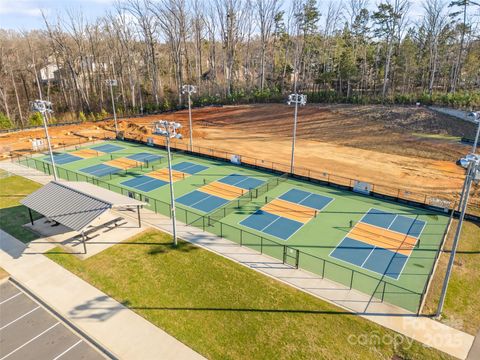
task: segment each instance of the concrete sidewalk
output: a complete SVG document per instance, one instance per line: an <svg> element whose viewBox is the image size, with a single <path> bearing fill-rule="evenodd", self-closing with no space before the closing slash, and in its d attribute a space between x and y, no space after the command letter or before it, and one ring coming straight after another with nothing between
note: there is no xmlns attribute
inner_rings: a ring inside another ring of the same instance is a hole
<svg viewBox="0 0 480 360"><path fill-rule="evenodd" d="M27 246L8 234L0 230L0 266L6 270L17 281L50 306L62 316L105 348L112 354L120 359L186 359L203 359L203 357L173 337L97 289L47 258L42 254L54 245L44 241L34 241Z"/></svg>
<svg viewBox="0 0 480 360"><path fill-rule="evenodd" d="M418 317L396 306L371 299L368 295L362 293L303 270L292 268L278 260L214 235L178 222L177 232L179 237L273 278L342 308L346 311L356 313L365 318L429 346L461 359L466 358L474 340L473 336L426 317ZM142 212L142 222L166 232L171 233L171 222L169 218L145 209ZM0 163L0 167L13 173L21 171L22 175L35 181L45 181L45 177L36 170L9 163Z"/></svg>

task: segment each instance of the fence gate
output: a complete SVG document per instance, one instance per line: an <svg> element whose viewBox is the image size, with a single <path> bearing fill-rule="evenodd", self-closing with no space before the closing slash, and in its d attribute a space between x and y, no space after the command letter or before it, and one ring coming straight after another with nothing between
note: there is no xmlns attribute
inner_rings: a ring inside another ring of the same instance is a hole
<svg viewBox="0 0 480 360"><path fill-rule="evenodd" d="M286 264L293 266L298 269L299 259L299 250L297 249L290 248L284 244L283 249L283 263Z"/></svg>

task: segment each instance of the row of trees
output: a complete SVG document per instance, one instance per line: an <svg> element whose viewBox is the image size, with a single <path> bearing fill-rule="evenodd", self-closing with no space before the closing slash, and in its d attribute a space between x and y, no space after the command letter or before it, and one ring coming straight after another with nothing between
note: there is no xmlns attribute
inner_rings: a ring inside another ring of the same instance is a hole
<svg viewBox="0 0 480 360"><path fill-rule="evenodd" d="M411 16L409 0L383 0L375 6L366 0L331 0L323 14L314 0L300 0L288 5L275 0L125 0L117 3L103 16L93 20L87 19L80 11L68 10L53 19L44 16L45 28L27 32L0 30L0 112L16 126L28 126L28 102L38 97L47 98L54 103L57 118L64 120L78 119L80 112L87 118L111 108L110 90L105 81L116 78L118 85L114 90L119 111L127 113L170 109L183 105L181 86L186 83L197 85L196 104L229 103L248 101L280 101L292 90L295 81L299 91L309 94L312 101L383 102L411 103L419 100L459 107L480 106L480 4L470 0L423 0L421 16Z"/></svg>

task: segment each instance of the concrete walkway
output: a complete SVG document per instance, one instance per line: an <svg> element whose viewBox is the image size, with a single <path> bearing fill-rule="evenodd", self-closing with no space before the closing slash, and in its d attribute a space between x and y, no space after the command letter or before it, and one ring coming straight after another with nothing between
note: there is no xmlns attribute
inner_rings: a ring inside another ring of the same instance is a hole
<svg viewBox="0 0 480 360"><path fill-rule="evenodd" d="M205 232L197 228L178 223L178 236L183 239L216 253L296 288L341 307L346 311L356 313L363 317L413 339L444 352L461 359L466 358L474 340L473 336L460 331L426 317L418 317L398 307L377 301L371 302L370 296L344 286L319 277L314 274L301 270L292 268L278 260L259 253L246 247L242 247L230 241ZM169 218L155 213L149 210L142 210L142 222L166 232L171 232L171 223ZM37 170L25 168L15 164L7 163L0 163L0 167L13 173L23 172L21 175L41 183L44 179Z"/></svg>
<svg viewBox="0 0 480 360"><path fill-rule="evenodd" d="M476 360L480 359L480 330L479 330L474 341L473 346L472 346L468 355L467 360Z"/></svg>
<svg viewBox="0 0 480 360"><path fill-rule="evenodd" d="M89 336L114 356L120 359L186 359L203 359L203 357L173 337L97 289L46 257L42 254L54 245L44 241L33 241L27 246L0 229L0 266L6 270L13 278L46 303L62 316Z"/></svg>

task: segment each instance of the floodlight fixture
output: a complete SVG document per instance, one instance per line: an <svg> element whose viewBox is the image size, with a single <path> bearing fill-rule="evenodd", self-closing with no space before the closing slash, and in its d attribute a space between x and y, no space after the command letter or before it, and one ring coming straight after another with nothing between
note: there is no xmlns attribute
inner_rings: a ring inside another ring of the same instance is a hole
<svg viewBox="0 0 480 360"><path fill-rule="evenodd" d="M171 214L173 230L173 237L174 247L178 246L177 245L176 217L174 192L171 160L170 139L181 139L182 135L176 131L181 128L181 124L171 121L161 120L154 123L152 133L153 135L157 135L164 136L166 140L167 155L169 175L169 180L171 207Z"/></svg>
<svg viewBox="0 0 480 360"><path fill-rule="evenodd" d="M182 94L186 94L188 95L188 99L189 119L190 137L189 150L193 152L193 133L192 122L191 101L191 95L197 92L197 87L193 85L186 84L182 86Z"/></svg>
<svg viewBox="0 0 480 360"><path fill-rule="evenodd" d="M52 149L49 135L48 131L47 120L47 113L53 113L53 105L50 101L42 100L35 100L30 102L30 108L32 111L41 113L43 121L44 129L48 147L49 151L50 159L52 165L54 180L57 181L57 173Z"/></svg>
<svg viewBox="0 0 480 360"><path fill-rule="evenodd" d="M290 171L293 175L294 171L294 158L296 139L297 126L298 112L298 106L305 106L307 102L307 96L303 94L293 93L288 96L288 99L287 104L290 105L294 104L295 105L294 116L294 121L292 141L291 162L291 166Z"/></svg>

